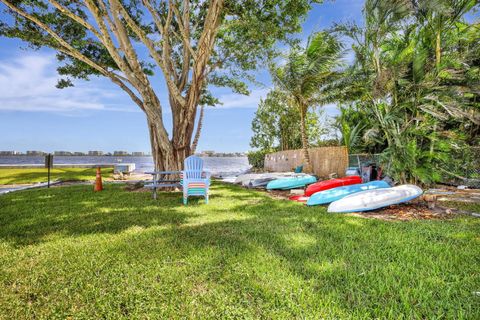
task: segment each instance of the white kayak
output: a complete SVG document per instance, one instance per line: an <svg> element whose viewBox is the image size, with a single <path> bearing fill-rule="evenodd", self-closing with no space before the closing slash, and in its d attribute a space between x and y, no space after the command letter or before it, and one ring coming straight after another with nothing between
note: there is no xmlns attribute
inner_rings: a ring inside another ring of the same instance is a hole
<svg viewBox="0 0 480 320"><path fill-rule="evenodd" d="M328 208L328 212L336 212L340 213L347 212L357 212L373 210L392 205L409 201L423 194L423 190L415 185L407 185L409 184L390 188L370 190L360 192L352 194L331 203Z"/></svg>

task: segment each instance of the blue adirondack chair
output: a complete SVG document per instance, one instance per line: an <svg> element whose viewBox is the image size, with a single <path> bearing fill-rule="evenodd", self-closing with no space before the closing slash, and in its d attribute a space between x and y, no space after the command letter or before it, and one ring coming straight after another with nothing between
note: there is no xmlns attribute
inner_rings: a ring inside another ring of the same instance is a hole
<svg viewBox="0 0 480 320"><path fill-rule="evenodd" d="M203 170L203 160L196 156L191 156L186 158L184 162L184 171L182 172L183 178L182 184L183 188L183 202L186 206L189 196L203 196L205 199L205 201L208 205L208 194L210 182L210 173Z"/></svg>

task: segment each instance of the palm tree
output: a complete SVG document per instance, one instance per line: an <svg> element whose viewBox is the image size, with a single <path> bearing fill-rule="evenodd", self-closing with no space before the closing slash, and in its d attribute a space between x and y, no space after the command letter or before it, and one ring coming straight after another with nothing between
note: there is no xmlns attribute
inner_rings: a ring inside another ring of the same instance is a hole
<svg viewBox="0 0 480 320"><path fill-rule="evenodd" d="M191 149L192 154L195 154L199 139L203 124L204 112L205 104L202 104L200 107L200 112L198 121L196 131L192 145Z"/></svg>
<svg viewBox="0 0 480 320"><path fill-rule="evenodd" d="M342 46L336 37L325 32L319 32L312 35L309 39L306 48L295 48L291 50L287 57L286 65L272 66L271 71L275 85L286 94L290 106L297 108L300 115L301 127L302 145L306 171L311 171L312 169L310 158L308 152L308 138L306 126L306 118L307 112L310 107L321 106L330 102L333 98L333 92L330 86L339 76L338 68L341 66Z"/></svg>

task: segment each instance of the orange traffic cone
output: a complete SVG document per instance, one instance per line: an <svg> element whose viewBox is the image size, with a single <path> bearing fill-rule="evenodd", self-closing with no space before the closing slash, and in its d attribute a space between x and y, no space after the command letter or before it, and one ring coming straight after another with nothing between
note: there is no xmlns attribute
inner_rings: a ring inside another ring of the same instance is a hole
<svg viewBox="0 0 480 320"><path fill-rule="evenodd" d="M101 173L101 171L100 167L97 167L96 174L96 179L94 189L94 191L102 191L103 189Z"/></svg>

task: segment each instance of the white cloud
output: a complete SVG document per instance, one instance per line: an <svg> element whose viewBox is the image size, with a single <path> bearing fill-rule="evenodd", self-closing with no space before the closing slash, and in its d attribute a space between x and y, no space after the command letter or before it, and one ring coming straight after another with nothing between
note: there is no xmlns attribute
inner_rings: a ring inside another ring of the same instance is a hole
<svg viewBox="0 0 480 320"><path fill-rule="evenodd" d="M220 105L215 106L221 109L246 108L257 108L261 98L265 98L267 94L271 89L267 88L265 89L260 89L252 90L249 96L233 93L220 95L219 100L224 104Z"/></svg>
<svg viewBox="0 0 480 320"><path fill-rule="evenodd" d="M123 93L119 90L112 89L101 85L101 80L96 79L89 82L78 81L74 88L58 89L55 86L59 77L56 72L56 61L53 55L28 54L9 61L0 61L0 111L20 111L53 112L69 114L76 113L80 111L110 110L119 111L136 111L128 102L113 106L111 102L115 102ZM129 98L125 94L125 99Z"/></svg>

